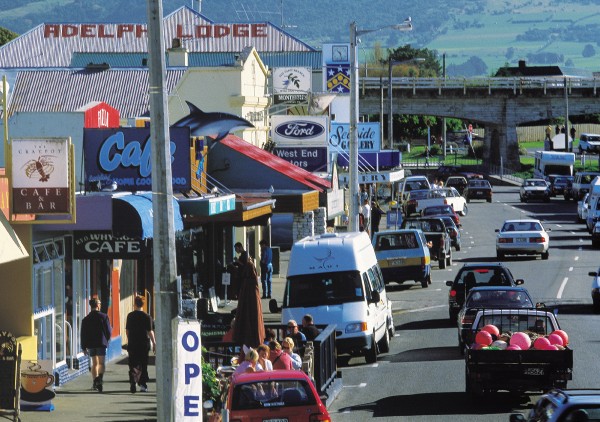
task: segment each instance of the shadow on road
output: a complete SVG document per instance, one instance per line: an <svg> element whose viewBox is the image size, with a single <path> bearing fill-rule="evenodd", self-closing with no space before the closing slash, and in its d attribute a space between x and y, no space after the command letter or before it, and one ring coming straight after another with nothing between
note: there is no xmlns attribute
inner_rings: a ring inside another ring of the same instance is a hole
<svg viewBox="0 0 600 422"><path fill-rule="evenodd" d="M392 363L419 362L445 361L452 360L464 360L464 356L461 356L457 346L445 346L443 347L421 348L408 350L400 353L394 354L383 355L378 358L379 361L386 361Z"/></svg>
<svg viewBox="0 0 600 422"><path fill-rule="evenodd" d="M390 396L374 402L339 409L339 412L356 411L372 411L372 417L392 417L452 415L468 414L479 415L484 419L484 415L501 414L515 412L524 412L529 406L531 399L527 396L517 396L506 393L497 393L485 400L473 399L470 395L460 392L448 392L444 393L430 393Z"/></svg>
<svg viewBox="0 0 600 422"><path fill-rule="evenodd" d="M434 319L414 321L409 322L405 324L400 325L395 328L398 330L420 330L429 329L452 328L452 327L456 328L456 324L451 322L448 318L444 318L440 319Z"/></svg>

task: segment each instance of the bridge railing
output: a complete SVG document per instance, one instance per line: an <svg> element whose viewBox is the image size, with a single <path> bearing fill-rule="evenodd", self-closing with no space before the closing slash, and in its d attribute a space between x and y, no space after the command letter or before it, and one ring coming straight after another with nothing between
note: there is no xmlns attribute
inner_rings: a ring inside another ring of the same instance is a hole
<svg viewBox="0 0 600 422"><path fill-rule="evenodd" d="M391 81L393 89L430 90L452 90L460 89L466 92L468 88L486 89L490 92L494 90L512 90L513 92L530 89L541 89L545 91L549 89L565 88L565 77L541 77L543 78L523 77L455 78L426 78L404 77L393 77ZM593 89L595 95L600 84L600 78L566 78L567 89L578 88L584 88ZM380 89L382 84L388 87L389 80L378 77L364 77L360 79L360 83L363 89Z"/></svg>

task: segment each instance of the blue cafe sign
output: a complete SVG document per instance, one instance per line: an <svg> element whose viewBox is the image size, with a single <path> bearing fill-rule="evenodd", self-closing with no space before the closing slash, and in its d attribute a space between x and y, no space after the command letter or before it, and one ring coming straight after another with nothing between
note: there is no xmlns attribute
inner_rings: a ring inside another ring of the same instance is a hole
<svg viewBox="0 0 600 422"><path fill-rule="evenodd" d="M151 190L152 182L152 164L150 128L116 128L114 129L84 129L84 160L87 186L94 184L101 186L112 184L117 191L142 191ZM191 189L190 173L190 131L188 127L171 127L169 134L173 190L182 191L187 191Z"/></svg>
<svg viewBox="0 0 600 422"><path fill-rule="evenodd" d="M359 152L381 152L380 124L377 122L368 122L366 123L359 123L357 127L357 137L359 145ZM329 137L329 152L349 151L350 132L348 123L338 123L332 122Z"/></svg>

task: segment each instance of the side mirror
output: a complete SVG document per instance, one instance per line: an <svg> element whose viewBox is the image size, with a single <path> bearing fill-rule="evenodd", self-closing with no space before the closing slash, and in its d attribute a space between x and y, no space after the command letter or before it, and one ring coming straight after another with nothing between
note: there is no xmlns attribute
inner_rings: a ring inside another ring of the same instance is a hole
<svg viewBox="0 0 600 422"><path fill-rule="evenodd" d="M277 313L281 312L281 308L278 306L277 301L276 299L271 299L268 304L269 306L269 311L272 313Z"/></svg>
<svg viewBox="0 0 600 422"><path fill-rule="evenodd" d="M552 231L552 229L550 228L546 228L545 231L548 232Z"/></svg>
<svg viewBox="0 0 600 422"><path fill-rule="evenodd" d="M516 285L520 285L524 284L524 280L522 279L516 279L515 282Z"/></svg>
<svg viewBox="0 0 600 422"><path fill-rule="evenodd" d="M598 276L598 272L589 272L588 275L591 276L596 277Z"/></svg>
<svg viewBox="0 0 600 422"><path fill-rule="evenodd" d="M495 229L495 232L498 233L501 231L499 229Z"/></svg>
<svg viewBox="0 0 600 422"><path fill-rule="evenodd" d="M519 422L524 421L526 420L523 414L511 414L509 418L509 421L512 422Z"/></svg>
<svg viewBox="0 0 600 422"><path fill-rule="evenodd" d="M371 297L370 302L374 303L378 303L381 299L380 295L378 291L374 291L371 293Z"/></svg>
<svg viewBox="0 0 600 422"><path fill-rule="evenodd" d="M449 280L445 282L446 286L451 287L452 287L453 283L453 281L451 280Z"/></svg>

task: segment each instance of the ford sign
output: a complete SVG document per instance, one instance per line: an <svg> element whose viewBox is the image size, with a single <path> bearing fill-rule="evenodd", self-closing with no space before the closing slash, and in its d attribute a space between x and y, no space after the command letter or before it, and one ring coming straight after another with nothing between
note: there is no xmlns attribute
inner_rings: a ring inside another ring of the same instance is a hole
<svg viewBox="0 0 600 422"><path fill-rule="evenodd" d="M280 136L297 140L306 139L317 137L325 132L325 127L322 125L314 122L306 121L289 121L279 125L275 128L275 132Z"/></svg>

